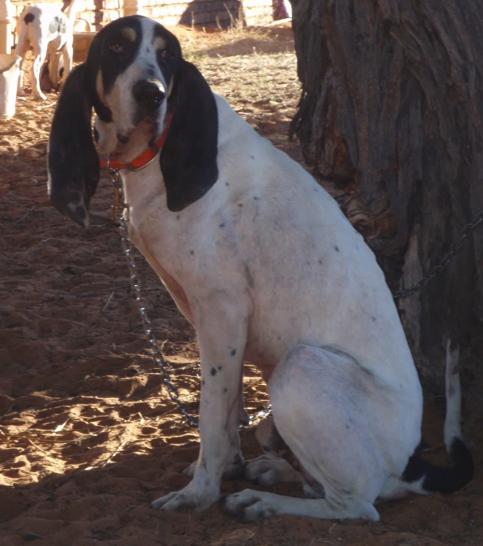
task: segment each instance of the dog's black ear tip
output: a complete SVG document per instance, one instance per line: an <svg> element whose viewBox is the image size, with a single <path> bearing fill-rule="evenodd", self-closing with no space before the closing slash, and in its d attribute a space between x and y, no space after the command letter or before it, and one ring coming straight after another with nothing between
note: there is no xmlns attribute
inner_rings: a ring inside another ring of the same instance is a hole
<svg viewBox="0 0 483 546"><path fill-rule="evenodd" d="M88 212L86 208L82 206L77 206L70 214L69 212L69 217L82 227L88 229L90 225L90 217Z"/></svg>
<svg viewBox="0 0 483 546"><path fill-rule="evenodd" d="M167 207L170 212L178 212L182 211L185 207L184 201L179 200L175 199L170 196L167 200Z"/></svg>
<svg viewBox="0 0 483 546"><path fill-rule="evenodd" d="M170 212L179 212L204 196L209 190L218 178L218 170L215 163L215 168L210 171L207 170L203 171L201 169L199 177L192 177L192 183L184 186L181 184L177 184L176 178L171 178L171 181L175 183L169 185L171 186L167 192L167 199L166 203L167 207ZM204 180L201 184L199 179ZM175 185L176 189L171 188Z"/></svg>
<svg viewBox="0 0 483 546"><path fill-rule="evenodd" d="M167 201L167 207L170 212L176 213L180 212L195 201L196 201L197 197L196 193L194 197L190 196L176 195L169 195Z"/></svg>
<svg viewBox="0 0 483 546"><path fill-rule="evenodd" d="M65 199L60 198L54 194L50 196L51 203L60 213L74 221L77 224L86 229L90 227L90 219L88 211L83 201L83 199L66 201Z"/></svg>
<svg viewBox="0 0 483 546"><path fill-rule="evenodd" d="M90 225L90 217L88 212L86 208L83 204L77 204L69 203L65 209L65 214L76 223L82 227L88 229Z"/></svg>

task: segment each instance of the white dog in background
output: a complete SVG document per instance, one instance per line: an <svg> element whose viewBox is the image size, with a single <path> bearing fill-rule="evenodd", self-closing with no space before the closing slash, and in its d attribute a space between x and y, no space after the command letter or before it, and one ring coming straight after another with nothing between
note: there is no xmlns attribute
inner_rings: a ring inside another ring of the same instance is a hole
<svg viewBox="0 0 483 546"><path fill-rule="evenodd" d="M73 32L78 6L78 0L73 0L69 3L65 2L63 7L51 4L34 4L26 7L19 16L17 27L18 43L16 51L18 56L22 57L21 69L26 53L29 49L33 49L34 59L31 74L33 95L42 100L46 98L40 87L40 73L42 65L49 53L53 59L59 52L63 55L64 80L72 69L73 51ZM58 62L51 62L49 68L49 76L55 87L59 83ZM23 70L20 71L19 92L23 93Z"/></svg>

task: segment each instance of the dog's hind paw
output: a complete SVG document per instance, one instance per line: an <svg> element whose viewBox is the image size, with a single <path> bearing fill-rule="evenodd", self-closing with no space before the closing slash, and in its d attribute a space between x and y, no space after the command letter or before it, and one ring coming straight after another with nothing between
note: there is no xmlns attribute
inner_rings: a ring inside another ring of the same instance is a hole
<svg viewBox="0 0 483 546"><path fill-rule="evenodd" d="M299 482L303 481L300 475L286 460L271 453L266 453L254 459L247 461L245 469L245 477L250 481L263 485L272 485L283 482Z"/></svg>
<svg viewBox="0 0 483 546"><path fill-rule="evenodd" d="M379 515L373 504L367 501L350 497L340 497L335 503L323 498L309 498L289 497L267 492L247 489L241 492L232 494L226 497L223 503L225 510L243 521L256 521L276 515L281 515L285 514L323 519L364 519L372 521L379 521Z"/></svg>
<svg viewBox="0 0 483 546"><path fill-rule="evenodd" d="M264 493L249 489L237 493L231 494L224 498L223 503L223 508L229 513L237 517L242 521L247 522L258 521L276 515L277 511L271 503L264 500Z"/></svg>

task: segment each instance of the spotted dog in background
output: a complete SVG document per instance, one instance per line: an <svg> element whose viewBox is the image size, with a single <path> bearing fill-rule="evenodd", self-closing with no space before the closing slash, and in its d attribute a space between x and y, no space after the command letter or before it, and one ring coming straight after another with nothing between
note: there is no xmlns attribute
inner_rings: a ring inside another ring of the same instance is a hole
<svg viewBox="0 0 483 546"><path fill-rule="evenodd" d="M250 479L269 484L284 479L302 479L308 498L296 498L248 489L225 498L226 509L251 521L277 513L337 519L351 518L380 519L374 501L413 492L454 491L472 479L473 461L461 437L457 348L447 347L447 408L445 440L453 465L439 469L419 458L423 399L420 383L393 299L374 255L331 198L303 168L256 133L221 97L214 95L196 67L183 59L178 39L151 19L133 16L114 21L96 35L85 63L74 69L63 88L53 120L49 144L49 193L54 206L84 227L89 225L88 205L99 180L99 156L117 163L123 179L130 235L197 332L201 357L200 450L189 485L154 501L153 506L167 511L189 506L201 511L220 499L221 477L239 469ZM267 454L243 464L238 432L242 370L245 359L258 364L267 380L273 409L273 423L265 422L261 436ZM299 471L278 457L270 441L279 434L297 460ZM136 165L158 145L156 160ZM96 112L96 144L92 141L91 110Z"/></svg>
<svg viewBox="0 0 483 546"><path fill-rule="evenodd" d="M52 59L49 68L49 77L53 85L57 87L60 77L55 58L61 52L63 59L63 77L66 78L71 70L73 57L73 31L78 5L78 0L73 0L69 3L65 3L63 8L54 4L34 4L26 7L19 16L17 27L18 42L16 50L16 54L22 58L21 68L26 54L29 49L33 50L34 58L31 73L33 95L41 100L46 98L40 87L41 68L48 54ZM20 71L19 92L23 94L23 70Z"/></svg>

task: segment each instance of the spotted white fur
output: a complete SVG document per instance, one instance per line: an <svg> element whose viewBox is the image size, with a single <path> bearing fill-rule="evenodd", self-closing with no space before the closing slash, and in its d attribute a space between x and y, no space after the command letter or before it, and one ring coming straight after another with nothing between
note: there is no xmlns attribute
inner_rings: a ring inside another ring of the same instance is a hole
<svg viewBox="0 0 483 546"><path fill-rule="evenodd" d="M272 403L274 425L298 461L300 473L270 454L248 465L248 477L270 484L279 479L301 480L308 495L320 498L294 498L249 490L228 496L225 508L250 520L280 513L326 518L380 518L374 504L379 497L391 497L426 487L426 469L415 453L421 439L422 393L418 376L392 296L373 254L333 200L302 167L255 132L220 96L214 96L197 70L179 58L172 59L174 83L170 114L173 119L161 157L139 171L121 171L128 210L130 236L171 294L179 309L195 328L201 357L200 450L189 484L154 501L153 506L168 511L190 506L201 511L220 499L221 476L243 466L238 432L243 364L247 359L259 366L267 380ZM155 23L143 18L128 18L126 24L141 31L141 45L131 64L116 76L112 89L104 90L98 73L97 94L113 119L97 123L100 145L125 162L147 147L153 136L142 123L136 126L135 85L149 81L168 87L156 60ZM74 84L56 114L48 161L55 170L54 204L81 224L88 212L71 213L69 197L85 190L85 182L64 158L78 148L64 149L63 133L72 131L67 118L78 103ZM453 364L458 358L449 350L449 414L446 433L453 453L471 464L463 444L454 441L459 430L459 398ZM458 468L453 474L452 491L468 482L471 472L460 474ZM100 32L115 40L124 20L118 20ZM157 114L156 123L160 128L166 124L166 99ZM174 38L157 26L171 42L172 51L180 51ZM92 159L91 143L83 141L86 153ZM263 442L275 435L265 431L259 435ZM84 73L71 74L76 83ZM434 474L428 483L435 488Z"/></svg>
<svg viewBox="0 0 483 546"><path fill-rule="evenodd" d="M44 100L46 97L40 87L40 69L50 50L53 57L58 52L62 52L64 72L62 77L66 79L71 70L73 59L73 33L76 14L78 10L78 0L73 0L63 13L60 5L48 4L35 4L25 7L18 19L17 28L18 42L16 50L16 54L22 58L21 68L27 51L32 48L34 56L31 73L33 94L36 98ZM58 85L59 75L56 69L58 63L52 62L49 74L53 84ZM23 93L23 71L21 69L19 83L19 93Z"/></svg>

